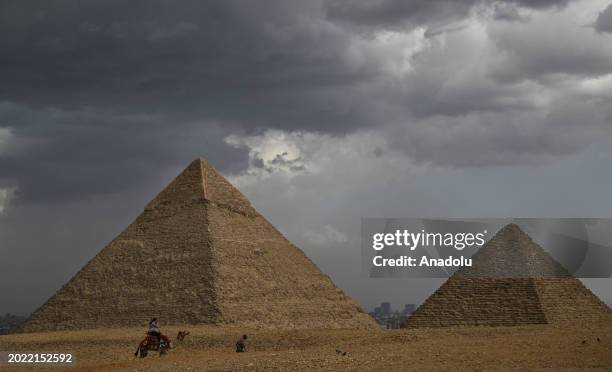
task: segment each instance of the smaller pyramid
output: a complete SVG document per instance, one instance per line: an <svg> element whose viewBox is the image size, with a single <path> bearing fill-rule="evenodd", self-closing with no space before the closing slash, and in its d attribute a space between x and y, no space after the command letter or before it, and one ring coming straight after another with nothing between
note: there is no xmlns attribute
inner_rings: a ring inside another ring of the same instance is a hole
<svg viewBox="0 0 612 372"><path fill-rule="evenodd" d="M421 305L404 323L402 327L433 327L475 325L502 326L555 323L565 321L612 320L612 310L577 279L572 276L552 257L546 252L515 224L509 224L503 228L472 257L472 267L465 267L459 270L452 276Z"/></svg>

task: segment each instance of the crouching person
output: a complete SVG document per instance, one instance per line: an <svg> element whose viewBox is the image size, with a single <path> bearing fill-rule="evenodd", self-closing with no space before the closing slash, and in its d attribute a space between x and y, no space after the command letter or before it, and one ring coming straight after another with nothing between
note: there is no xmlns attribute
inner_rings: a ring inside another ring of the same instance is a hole
<svg viewBox="0 0 612 372"><path fill-rule="evenodd" d="M236 352L245 352L246 350L246 344L247 336L245 333L236 343Z"/></svg>

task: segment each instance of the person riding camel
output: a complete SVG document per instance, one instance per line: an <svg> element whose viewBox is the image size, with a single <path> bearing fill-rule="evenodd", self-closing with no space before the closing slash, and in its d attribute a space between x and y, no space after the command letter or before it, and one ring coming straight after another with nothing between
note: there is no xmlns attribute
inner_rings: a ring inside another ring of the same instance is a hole
<svg viewBox="0 0 612 372"><path fill-rule="evenodd" d="M134 355L136 356L140 353L141 357L145 357L147 355L147 351L151 350L155 350L159 352L160 356L166 353L167 350L171 348L171 340L166 336L161 334L159 327L158 328L157 318L154 318L149 322L146 337L142 340L137 349Z"/></svg>
<svg viewBox="0 0 612 372"><path fill-rule="evenodd" d="M157 318L153 318L149 323L148 330L148 335L157 337L158 341L161 337L161 333L158 326L157 322Z"/></svg>

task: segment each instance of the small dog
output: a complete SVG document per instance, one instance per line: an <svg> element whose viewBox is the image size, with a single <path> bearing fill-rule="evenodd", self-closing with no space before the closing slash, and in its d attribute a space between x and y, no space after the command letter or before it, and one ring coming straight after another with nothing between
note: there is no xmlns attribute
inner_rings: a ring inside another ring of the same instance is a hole
<svg viewBox="0 0 612 372"><path fill-rule="evenodd" d="M190 334L190 332L188 331L179 331L177 335L177 341L182 342L186 336Z"/></svg>

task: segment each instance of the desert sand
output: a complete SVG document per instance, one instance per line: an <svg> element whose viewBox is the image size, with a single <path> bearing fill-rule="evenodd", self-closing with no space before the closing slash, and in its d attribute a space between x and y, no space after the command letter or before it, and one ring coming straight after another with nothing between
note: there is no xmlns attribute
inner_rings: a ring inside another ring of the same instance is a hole
<svg viewBox="0 0 612 372"><path fill-rule="evenodd" d="M213 326L181 327L164 327L163 332L169 334L173 341L173 349L161 359L155 352L143 359L135 358L133 354L144 333L144 329L136 328L35 333L0 336L0 351L42 351L73 352L76 357L75 366L60 370L93 371L173 371L179 370L210 371L268 370L289 371L323 370L332 371L376 370L397 371L407 370L428 371L469 370L572 371L612 371L612 322L599 322L579 325L566 324L505 327L458 327L385 330L263 330ZM248 334L248 352L235 354L234 342L243 332ZM181 343L177 343L175 337L179 329L187 329L192 333ZM0 367L8 370L37 370L41 366L22 366L18 368ZM336 353L337 348L348 353L344 355Z"/></svg>

